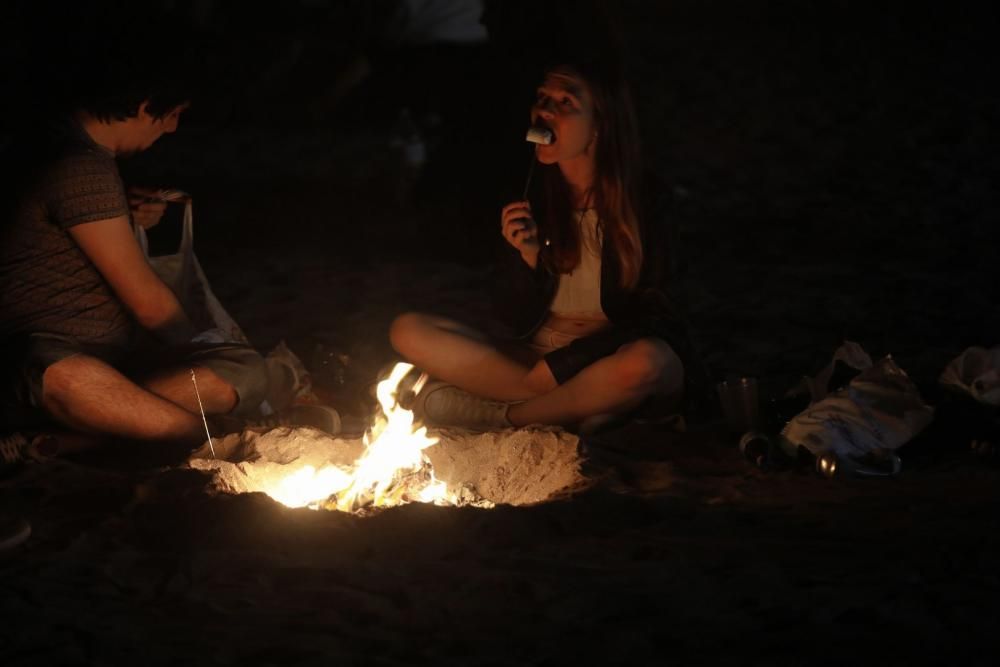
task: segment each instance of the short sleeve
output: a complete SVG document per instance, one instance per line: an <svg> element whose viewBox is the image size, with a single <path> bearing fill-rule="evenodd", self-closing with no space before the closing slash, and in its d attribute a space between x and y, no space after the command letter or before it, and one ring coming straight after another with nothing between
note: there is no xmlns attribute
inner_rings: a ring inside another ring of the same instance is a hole
<svg viewBox="0 0 1000 667"><path fill-rule="evenodd" d="M84 223L129 215L127 197L114 158L109 155L88 151L66 156L57 162L44 181L44 197L50 220L60 228L65 229Z"/></svg>

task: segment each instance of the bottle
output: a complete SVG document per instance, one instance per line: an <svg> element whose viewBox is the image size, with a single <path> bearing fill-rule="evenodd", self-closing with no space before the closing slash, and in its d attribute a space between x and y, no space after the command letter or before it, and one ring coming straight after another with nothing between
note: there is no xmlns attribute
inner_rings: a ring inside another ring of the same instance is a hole
<svg viewBox="0 0 1000 667"><path fill-rule="evenodd" d="M769 454L771 447L771 442L769 438L765 433L758 431L748 431L741 438L739 442L739 449L741 453L747 461L756 467L762 469L767 469L769 462Z"/></svg>
<svg viewBox="0 0 1000 667"><path fill-rule="evenodd" d="M741 453L752 465L763 470L777 470L790 468L795 464L794 447L780 435L771 435L762 431L752 430L745 433L739 441L739 448Z"/></svg>
<svg viewBox="0 0 1000 667"><path fill-rule="evenodd" d="M837 476L840 467L838 457L832 452L827 451L817 456L815 462L815 469L818 474L826 478L831 479Z"/></svg>
<svg viewBox="0 0 1000 667"><path fill-rule="evenodd" d="M883 450L870 453L859 459L847 456L842 457L832 451L826 451L817 455L815 461L815 470L820 476L830 479L844 477L866 478L879 477L894 477L900 474L902 467L902 460L894 452Z"/></svg>

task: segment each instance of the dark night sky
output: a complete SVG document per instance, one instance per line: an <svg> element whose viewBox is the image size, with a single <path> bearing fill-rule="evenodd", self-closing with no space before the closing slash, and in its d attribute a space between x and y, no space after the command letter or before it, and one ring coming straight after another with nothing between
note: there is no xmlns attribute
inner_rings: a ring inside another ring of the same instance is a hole
<svg viewBox="0 0 1000 667"><path fill-rule="evenodd" d="M858 337L882 352L936 348L928 368L964 344L992 344L997 326L995 256L998 203L996 136L998 100L989 56L997 22L970 3L923 7L900 3L702 2L696 1L616 3L626 46L624 56L638 100L648 166L672 197L671 221L681 233L697 321L701 317L710 348L723 346L727 327L774 326L793 339L802 320L827 331L831 342L841 336ZM402 46L390 35L392 2L284 3L252 10L239 3L162 3L183 19L200 18L192 37L143 25L137 49L161 42L175 58L195 46L201 89L181 131L122 167L127 180L177 183L200 194L202 216L220 220L202 235L201 253L215 263L234 247L264 247L293 256L319 244L333 261L360 261L379 239L379 255L477 263L490 258L495 210L521 188L525 167L522 133L528 96L546 51L567 35L600 32L574 2L491 2L485 18L492 40L479 46ZM92 39L74 18L65 41L37 3L21 3L23 15L47 18L25 29L7 21L11 90L50 94L34 72L81 60L64 45ZM419 122L429 158L411 191L393 139L403 107ZM276 216L296 218L295 232L274 229ZM91 21L104 22L101 11L84 11ZM330 224L331 210L351 224ZM8 120L24 109L7 104Z"/></svg>

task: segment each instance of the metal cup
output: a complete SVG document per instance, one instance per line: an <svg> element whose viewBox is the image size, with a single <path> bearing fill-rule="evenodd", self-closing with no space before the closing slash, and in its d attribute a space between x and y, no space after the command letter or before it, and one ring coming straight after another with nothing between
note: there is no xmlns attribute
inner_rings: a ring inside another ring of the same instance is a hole
<svg viewBox="0 0 1000 667"><path fill-rule="evenodd" d="M752 377L741 377L730 379L717 384L716 389L723 411L724 416L728 426L732 432L741 434L753 430L758 430L761 426L758 387L757 379Z"/></svg>

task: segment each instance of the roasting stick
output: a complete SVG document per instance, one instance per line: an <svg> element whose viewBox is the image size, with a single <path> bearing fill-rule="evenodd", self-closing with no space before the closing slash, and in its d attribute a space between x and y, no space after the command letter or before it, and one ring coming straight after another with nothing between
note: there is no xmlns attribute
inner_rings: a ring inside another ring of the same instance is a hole
<svg viewBox="0 0 1000 667"><path fill-rule="evenodd" d="M216 458L213 441L208 427L207 420L198 388L194 369L190 368L190 373L199 407L208 441L213 458Z"/></svg>
<svg viewBox="0 0 1000 667"><path fill-rule="evenodd" d="M533 147L526 181L524 187L522 197L522 201L526 201L533 175L535 164L537 161Z"/></svg>

